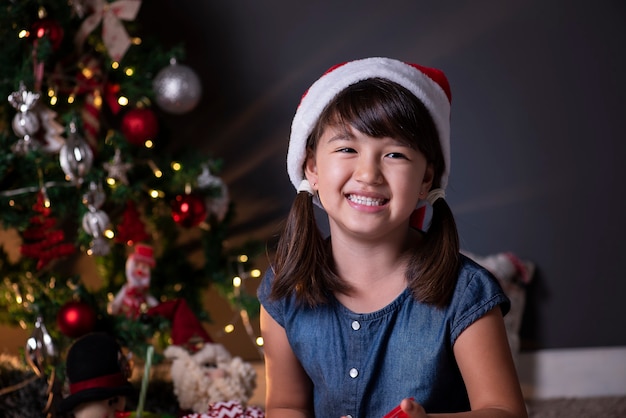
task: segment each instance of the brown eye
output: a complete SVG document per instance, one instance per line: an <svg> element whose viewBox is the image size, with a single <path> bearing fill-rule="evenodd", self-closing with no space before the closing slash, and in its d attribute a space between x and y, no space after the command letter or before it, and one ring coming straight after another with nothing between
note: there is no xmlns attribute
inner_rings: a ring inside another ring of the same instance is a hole
<svg viewBox="0 0 626 418"><path fill-rule="evenodd" d="M115 405L119 403L119 397L113 397L108 400L108 405L111 406Z"/></svg>
<svg viewBox="0 0 626 418"><path fill-rule="evenodd" d="M407 159L407 157L405 154L396 152L392 152L392 153L387 154L388 157L396 159Z"/></svg>

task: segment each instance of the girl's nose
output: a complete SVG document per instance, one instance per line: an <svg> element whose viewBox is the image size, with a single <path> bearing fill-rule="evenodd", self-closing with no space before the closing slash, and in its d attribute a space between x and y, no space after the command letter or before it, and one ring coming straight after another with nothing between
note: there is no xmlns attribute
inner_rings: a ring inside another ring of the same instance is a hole
<svg viewBox="0 0 626 418"><path fill-rule="evenodd" d="M365 156L361 156L358 161L355 170L354 176L357 181L362 182L368 184L381 184L383 176L378 160L372 157Z"/></svg>

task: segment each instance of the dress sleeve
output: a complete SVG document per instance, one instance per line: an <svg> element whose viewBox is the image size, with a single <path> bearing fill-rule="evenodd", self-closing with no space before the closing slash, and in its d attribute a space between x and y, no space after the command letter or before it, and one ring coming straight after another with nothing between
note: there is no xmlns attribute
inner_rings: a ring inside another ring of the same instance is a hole
<svg viewBox="0 0 626 418"><path fill-rule="evenodd" d="M451 344L454 345L458 336L469 326L488 312L499 305L504 316L510 309L510 301L493 275L479 265L468 259L464 258L456 289L450 306L452 315L451 334Z"/></svg>
<svg viewBox="0 0 626 418"><path fill-rule="evenodd" d="M261 304L272 318L283 327L285 326L284 322L284 302L281 300L275 300L270 298L271 289L274 278L273 270L270 267L266 272L257 290L257 296Z"/></svg>

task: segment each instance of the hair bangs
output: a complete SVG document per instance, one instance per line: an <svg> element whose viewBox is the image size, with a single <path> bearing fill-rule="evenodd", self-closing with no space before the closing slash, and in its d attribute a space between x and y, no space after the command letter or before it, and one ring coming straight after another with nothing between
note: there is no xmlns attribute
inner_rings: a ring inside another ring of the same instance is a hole
<svg viewBox="0 0 626 418"><path fill-rule="evenodd" d="M369 136L378 138L391 137L404 143L413 148L418 148L416 132L419 132L418 125L415 115L415 109L411 104L415 103L416 99L412 94L402 87L383 79L374 78L362 81L354 84L340 93L322 116L327 118L327 122L334 125L350 126Z"/></svg>

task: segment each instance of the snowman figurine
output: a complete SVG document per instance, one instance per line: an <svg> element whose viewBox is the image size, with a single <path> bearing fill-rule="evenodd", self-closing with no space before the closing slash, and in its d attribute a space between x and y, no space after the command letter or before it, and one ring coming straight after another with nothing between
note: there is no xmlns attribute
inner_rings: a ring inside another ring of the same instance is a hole
<svg viewBox="0 0 626 418"><path fill-rule="evenodd" d="M128 379L130 375L130 367L117 342L111 335L103 332L94 332L83 336L74 342L69 349L66 361L66 373L69 386L69 395L60 402L58 412L70 414L75 418L116 418L120 413L125 411L127 397L136 395L136 390Z"/></svg>

